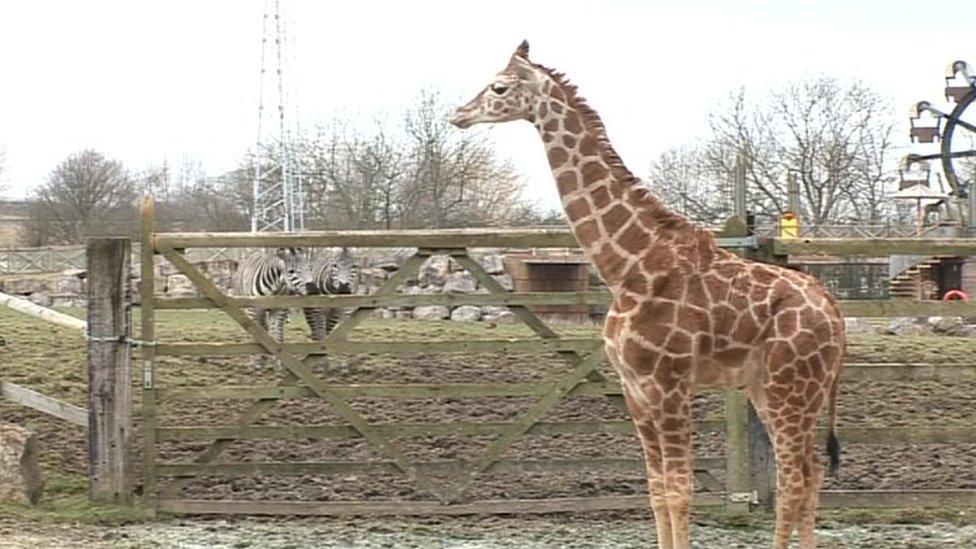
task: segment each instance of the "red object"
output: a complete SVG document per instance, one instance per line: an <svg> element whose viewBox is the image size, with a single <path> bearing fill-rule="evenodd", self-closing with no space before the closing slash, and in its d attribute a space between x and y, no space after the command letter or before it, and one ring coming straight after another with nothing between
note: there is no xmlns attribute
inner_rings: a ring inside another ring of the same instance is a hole
<svg viewBox="0 0 976 549"><path fill-rule="evenodd" d="M946 301L960 300L964 302L968 302L968 295L964 291L960 290L949 290L943 295L943 300Z"/></svg>

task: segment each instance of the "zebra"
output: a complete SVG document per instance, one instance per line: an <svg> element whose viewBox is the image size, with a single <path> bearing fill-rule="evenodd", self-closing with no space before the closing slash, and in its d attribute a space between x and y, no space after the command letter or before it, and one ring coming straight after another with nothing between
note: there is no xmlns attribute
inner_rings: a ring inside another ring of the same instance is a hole
<svg viewBox="0 0 976 549"><path fill-rule="evenodd" d="M347 247L343 247L338 254L323 252L315 255L311 261L311 286L310 293L332 295L355 294L359 287L359 268L356 263L355 258ZM303 311L311 332L311 340L321 342L335 327L344 315L345 311L340 308L304 308Z"/></svg>
<svg viewBox="0 0 976 549"><path fill-rule="evenodd" d="M235 294L246 297L281 295L307 295L312 288L307 254L299 248L270 248L254 250L241 259L232 278L232 288ZM284 326L288 319L289 313L288 308L275 308L269 309L251 307L244 309L247 316L268 332L275 341L283 341ZM266 364L266 355L251 356L251 366L258 369Z"/></svg>

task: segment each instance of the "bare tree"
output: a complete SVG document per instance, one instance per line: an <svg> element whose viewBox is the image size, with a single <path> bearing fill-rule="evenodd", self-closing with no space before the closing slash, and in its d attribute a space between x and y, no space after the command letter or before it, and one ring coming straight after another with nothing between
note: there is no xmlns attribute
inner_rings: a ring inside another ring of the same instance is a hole
<svg viewBox="0 0 976 549"><path fill-rule="evenodd" d="M109 159L94 150L85 150L73 154L59 164L51 173L46 183L34 191L34 200L29 212L26 236L30 244L37 245L82 243L89 234L130 234L135 228L135 202L137 195L136 186L121 162Z"/></svg>
<svg viewBox="0 0 976 549"><path fill-rule="evenodd" d="M417 106L405 114L405 126L410 148L410 172L404 197L408 210L413 215L407 221L410 226L449 227L506 223L505 212L520 201L524 183L509 162L500 161L485 133L480 131L459 132L448 123L449 108L434 91L426 90L418 97Z"/></svg>
<svg viewBox="0 0 976 549"><path fill-rule="evenodd" d="M324 227L370 228L375 227L393 228L402 213L401 188L405 170L403 148L378 121L372 133L367 135L349 130L345 124L336 122L330 128L320 127L315 140L310 143L306 155L309 172L307 178L310 220L313 224Z"/></svg>
<svg viewBox="0 0 976 549"><path fill-rule="evenodd" d="M5 182L4 176L6 171L7 163L7 153L5 148L0 147L0 195L1 195L9 190L9 184Z"/></svg>
<svg viewBox="0 0 976 549"><path fill-rule="evenodd" d="M651 163L648 181L655 193L669 206L693 220L706 225L719 225L732 214L731 191L729 182L724 173L716 172L708 162L708 156L704 147L700 145L690 145L667 150Z"/></svg>
<svg viewBox="0 0 976 549"><path fill-rule="evenodd" d="M747 180L750 192L750 207L761 216L774 217L787 209L785 182L789 173L795 174L800 185L802 218L813 224L856 222L868 223L880 221L884 211L884 187L891 179L888 169L894 126L888 101L861 82L842 83L834 78L820 77L788 85L771 93L767 99L755 106L747 102L744 90L734 94L724 108L712 114L710 122L712 137L706 142L705 149L710 169L730 181L738 154L744 154L748 160Z"/></svg>
<svg viewBox="0 0 976 549"><path fill-rule="evenodd" d="M443 103L435 92L424 91L414 107L404 114L402 128L376 121L369 132L350 130L349 125L340 120L319 128L314 138L305 140L303 154L307 171L309 225L316 228L395 228L479 226L526 223L539 218L533 207L522 200L524 182L510 163L499 158L485 133L461 133L447 123L450 106Z"/></svg>

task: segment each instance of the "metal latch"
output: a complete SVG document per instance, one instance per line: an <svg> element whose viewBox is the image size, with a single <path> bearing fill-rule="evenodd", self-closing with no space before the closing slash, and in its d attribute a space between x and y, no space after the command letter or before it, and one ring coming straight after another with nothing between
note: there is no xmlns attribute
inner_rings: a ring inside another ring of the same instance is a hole
<svg viewBox="0 0 976 549"><path fill-rule="evenodd" d="M148 360L143 360L143 389L153 389L153 374L152 361Z"/></svg>
<svg viewBox="0 0 976 549"><path fill-rule="evenodd" d="M728 496L728 500L732 503L747 503L753 505L759 505L758 492L754 490L755 491L747 492L730 493Z"/></svg>

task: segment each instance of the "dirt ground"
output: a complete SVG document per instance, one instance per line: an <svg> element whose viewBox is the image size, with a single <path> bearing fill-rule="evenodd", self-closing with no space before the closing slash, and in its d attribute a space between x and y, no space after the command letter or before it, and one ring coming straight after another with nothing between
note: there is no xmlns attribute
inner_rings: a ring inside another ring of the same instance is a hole
<svg viewBox="0 0 976 549"><path fill-rule="evenodd" d="M277 520L206 518L182 519L118 526L109 526L18 523L11 525L0 518L0 548L137 549L161 547L179 549L215 548L228 549L251 548L435 548L439 549L550 548L638 548L651 546L656 541L649 517L590 514L583 516L494 517L366 520L360 519L282 519ZM937 522L925 524L845 524L823 520L818 530L818 545L829 548L866 548L907 549L976 547L976 526ZM768 522L737 528L712 520L696 520L692 527L693 547L703 549L768 547L772 540L772 524Z"/></svg>
<svg viewBox="0 0 976 549"><path fill-rule="evenodd" d="M68 526L62 521L0 523L0 547L42 546L131 547L165 546L180 547L634 547L645 546L652 534L648 515L638 512L613 515L368 520L173 520L112 526ZM536 355L421 355L409 357L370 354L356 357L334 357L328 372L321 364L315 370L329 381L345 383L503 382L538 381L566 371L566 364L556 357ZM976 488L976 448L972 445L872 446L845 443L841 474L826 481L826 489ZM971 425L976 416L971 398L976 392L976 381L953 383L844 382L839 410L841 426ZM79 336L0 309L0 333L8 342L0 351L0 377L78 404L84 404L84 349ZM310 475L299 477L200 478L183 489L182 496L198 499L347 500L419 500L431 498L399 475ZM497 475L478 480L463 494L470 499L606 496L644 494L647 487L642 472L591 471ZM468 399L357 399L351 404L371 422L512 421L536 400L527 396ZM82 495L87 464L83 432L27 409L0 401L0 418L34 428L39 434L51 498ZM976 547L976 529L967 519L949 524L847 524L843 521L822 526L821 537L827 547ZM848 362L973 362L974 340L938 337L853 336ZM381 459L363 442L355 440L291 441L260 440L234 443L220 459L235 462ZM515 444L504 457L524 459L600 457L641 458L640 446L630 434L528 436ZM244 358L159 359L158 387L273 384L278 378L273 370L253 372ZM502 338L529 336L525 327L501 325L491 330L479 323L372 321L354 333L353 339L398 340L447 340L462 337ZM174 341L243 340L244 334L216 312L160 312L159 340ZM184 402L160 407L160 426L227 425L246 408L246 401ZM428 437L396 440L411 459L437 460L478 458L493 437ZM768 543L772 525L737 529L707 517L695 523L696 541L700 547L749 547ZM258 423L266 425L343 423L325 404L311 398L283 401ZM625 419L620 411L605 397L571 397L542 419L546 421ZM206 446L201 443L161 443L160 460L186 462ZM695 400L695 418L718 418L724 408L720 393L702 393ZM722 456L724 439L721 434L695 436L696 456ZM564 325L557 330L568 335L586 336L598 333L596 327ZM304 326L296 320L289 328L295 338Z"/></svg>

